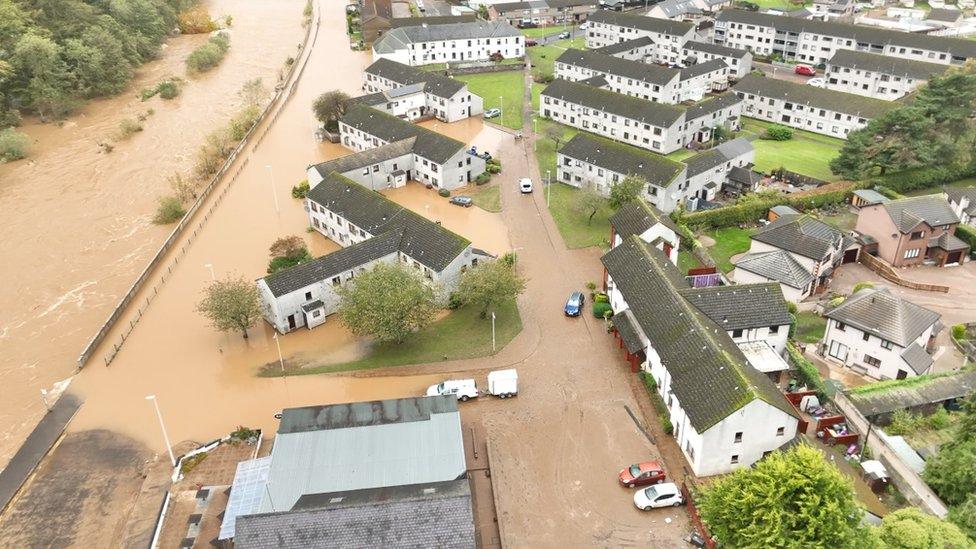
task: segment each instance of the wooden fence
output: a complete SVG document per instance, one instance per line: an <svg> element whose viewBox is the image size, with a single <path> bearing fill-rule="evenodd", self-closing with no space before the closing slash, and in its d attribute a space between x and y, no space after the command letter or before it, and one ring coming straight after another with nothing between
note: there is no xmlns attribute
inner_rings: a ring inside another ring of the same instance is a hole
<svg viewBox="0 0 976 549"><path fill-rule="evenodd" d="M950 292L948 286L917 282L912 281L902 278L900 274L890 265L874 256L866 253L861 253L858 260L867 267L878 274L884 279L901 286L918 290L946 293Z"/></svg>

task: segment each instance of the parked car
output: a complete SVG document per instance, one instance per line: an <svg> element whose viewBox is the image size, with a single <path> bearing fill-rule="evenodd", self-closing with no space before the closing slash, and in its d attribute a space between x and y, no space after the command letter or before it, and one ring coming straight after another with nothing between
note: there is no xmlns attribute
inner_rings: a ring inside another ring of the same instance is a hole
<svg viewBox="0 0 976 549"><path fill-rule="evenodd" d="M583 309L585 298L581 291L575 291L570 296L564 308L565 316L580 316L581 312Z"/></svg>
<svg viewBox="0 0 976 549"><path fill-rule="evenodd" d="M684 503L684 499L678 487L673 483L661 483L635 492L634 499L635 506L642 510L646 511L651 509L672 506L678 507Z"/></svg>
<svg viewBox="0 0 976 549"><path fill-rule="evenodd" d="M571 33L567 31L565 31L558 34L558 38L561 39L567 39L571 38Z"/></svg>
<svg viewBox="0 0 976 549"><path fill-rule="evenodd" d="M468 207L472 206L473 202L472 198L468 196L462 195L458 195L460 196L455 196L450 199L450 203L456 205L464 207Z"/></svg>
<svg viewBox="0 0 976 549"><path fill-rule="evenodd" d="M451 395L455 395L459 401L466 401L472 398L478 398L479 392L473 379L462 379L460 380L447 380L441 383L428 387L426 396Z"/></svg>
<svg viewBox="0 0 976 549"><path fill-rule="evenodd" d="M807 84L815 87L822 88L826 88L827 86L826 80L822 78L812 78L807 81Z"/></svg>
<svg viewBox="0 0 976 549"><path fill-rule="evenodd" d="M487 378L488 386L487 393L504 399L516 396L518 393L518 375L516 369L508 369L489 372Z"/></svg>
<svg viewBox="0 0 976 549"><path fill-rule="evenodd" d="M664 470L658 462L650 461L632 465L620 471L618 477L621 484L630 488L637 486L644 486L663 483L666 477Z"/></svg>
<svg viewBox="0 0 976 549"><path fill-rule="evenodd" d="M586 30L590 27L589 26L588 22L585 22L578 26L578 28L581 30Z"/></svg>
<svg viewBox="0 0 976 549"><path fill-rule="evenodd" d="M519 186L521 193L525 194L533 192L533 185L531 179L527 178L523 178L519 180Z"/></svg>
<svg viewBox="0 0 976 549"><path fill-rule="evenodd" d="M537 46L538 44L537 40L531 39L526 39L525 42L525 46L528 47Z"/></svg>
<svg viewBox="0 0 976 549"><path fill-rule="evenodd" d="M806 65L799 64L795 66L794 71L796 74L808 76L816 76L816 69L810 66Z"/></svg>
<svg viewBox="0 0 976 549"><path fill-rule="evenodd" d="M484 119L488 119L497 117L501 115L501 110L498 108L490 108L484 112Z"/></svg>

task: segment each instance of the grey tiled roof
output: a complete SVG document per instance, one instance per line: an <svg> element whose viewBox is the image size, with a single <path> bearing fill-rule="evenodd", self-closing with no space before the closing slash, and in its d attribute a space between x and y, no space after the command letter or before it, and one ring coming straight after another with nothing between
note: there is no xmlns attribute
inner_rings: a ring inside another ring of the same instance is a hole
<svg viewBox="0 0 976 549"><path fill-rule="evenodd" d="M675 17L689 13L698 14L702 13L701 9L697 7L695 0L665 0L655 5L654 8L659 8L664 12L667 17Z"/></svg>
<svg viewBox="0 0 976 549"><path fill-rule="evenodd" d="M879 204L887 202L891 200L873 189L856 189L852 193L866 203L862 205L868 205Z"/></svg>
<svg viewBox="0 0 976 549"><path fill-rule="evenodd" d="M596 51L575 49L571 48L562 53L556 60L556 62L619 76L653 84L666 85L680 76L681 71L660 65L649 64L638 61L625 59Z"/></svg>
<svg viewBox="0 0 976 549"><path fill-rule="evenodd" d="M834 66L858 70L862 70L898 76L902 76L920 80L927 80L933 75L939 75L949 69L948 65L918 61L910 59L853 50L838 50L828 62L828 66Z"/></svg>
<svg viewBox="0 0 976 549"><path fill-rule="evenodd" d="M684 162L688 167L687 177L692 177L698 175L735 159L754 150L752 144L746 138L736 138L736 139L722 143L718 146L685 159Z"/></svg>
<svg viewBox="0 0 976 549"><path fill-rule="evenodd" d="M916 197L909 197L886 202L883 206L897 228L903 233L910 233L923 222L933 227L956 224L960 221L947 202L941 195L925 195Z"/></svg>
<svg viewBox="0 0 976 549"><path fill-rule="evenodd" d="M873 289L862 289L840 305L826 312L827 317L850 325L886 340L891 341L901 347L906 347L940 319L940 314L896 296L885 290Z"/></svg>
<svg viewBox="0 0 976 549"><path fill-rule="evenodd" d="M955 22L962 18L963 12L957 9L941 8L932 8L925 19L932 21L947 22Z"/></svg>
<svg viewBox="0 0 976 549"><path fill-rule="evenodd" d="M615 55L621 53L628 52L635 49L653 44L653 40L649 37L643 35L642 37L612 44L599 48L590 51L611 55Z"/></svg>
<svg viewBox="0 0 976 549"><path fill-rule="evenodd" d="M424 90L435 96L445 98L451 98L466 86L464 82L429 71L407 65L385 58L379 58L363 71L367 74L372 74L395 82L402 86L417 84L424 84Z"/></svg>
<svg viewBox="0 0 976 549"><path fill-rule="evenodd" d="M629 353L636 353L644 349L643 343L635 326L636 322L633 317L631 311L628 309L622 312L616 313L611 319L614 326L617 330Z"/></svg>
<svg viewBox="0 0 976 549"><path fill-rule="evenodd" d="M390 22L391 28L395 28L413 26L424 23L431 25L435 25L451 23L474 22L478 19L476 15L453 15L449 16L425 16L420 18L412 17L392 18Z"/></svg>
<svg viewBox="0 0 976 549"><path fill-rule="evenodd" d="M955 251L968 249L969 245L951 233L945 232L939 236L929 240L929 247L935 247L947 251Z"/></svg>
<svg viewBox="0 0 976 549"><path fill-rule="evenodd" d="M607 139L580 132L559 150L560 154L589 163L625 175L637 175L643 177L651 184L661 187L668 187L685 168L682 164L660 155Z"/></svg>
<svg viewBox="0 0 976 549"><path fill-rule="evenodd" d="M786 101L814 108L823 109L868 119L873 119L898 106L898 104L873 98L776 79L768 78L755 73L751 73L739 81L733 88L734 93L749 94Z"/></svg>
<svg viewBox="0 0 976 549"><path fill-rule="evenodd" d="M364 105L355 105L347 110L340 121L356 129L363 131L388 143L405 139L415 136L414 153L438 163L442 164L465 147L464 143L441 134Z"/></svg>
<svg viewBox="0 0 976 549"><path fill-rule="evenodd" d="M938 403L951 399L966 397L976 392L976 370L969 370L943 376L935 377L923 382L909 386L897 386L882 390L878 390L864 393L850 392L846 395L859 411L866 416L871 416L933 403Z"/></svg>
<svg viewBox="0 0 976 549"><path fill-rule="evenodd" d="M822 21L772 15L734 9L728 9L720 12L716 19L721 22L728 21L768 27L775 27L777 31L798 33L807 32L845 38L858 42L879 45L889 44L909 48L919 48L946 52L959 57L976 57L976 42L967 40L904 32L873 27L855 25L830 21Z"/></svg>
<svg viewBox="0 0 976 549"><path fill-rule="evenodd" d="M314 165L315 170L324 178L333 172L342 174L411 153L417 138L411 137L403 140L393 142L370 149L354 153Z"/></svg>
<svg viewBox="0 0 976 549"><path fill-rule="evenodd" d="M698 63L680 70L680 78L682 81L687 80L713 72L728 68L728 65L721 59L716 58L702 63Z"/></svg>
<svg viewBox="0 0 976 549"><path fill-rule="evenodd" d="M243 516L238 518L233 546L243 549L282 549L375 547L392 548L418 548L435 547L472 549L476 547L471 495L466 478L455 481L328 493L303 496L291 511Z"/></svg>
<svg viewBox="0 0 976 549"><path fill-rule="evenodd" d="M773 283L736 284L732 285L681 289L679 293L713 321L727 331L735 330L788 325L791 321L786 302L779 284Z"/></svg>
<svg viewBox="0 0 976 549"><path fill-rule="evenodd" d="M542 91L542 96L567 101L593 109L599 110L645 123L660 127L670 127L683 116L684 111L677 107L649 101L602 89L562 79L556 79Z"/></svg>
<svg viewBox="0 0 976 549"><path fill-rule="evenodd" d="M683 36L694 28L694 24L680 21L674 21L644 16L631 13L617 12L609 10L599 10L589 16L588 21L636 29L656 33L674 36Z"/></svg>
<svg viewBox="0 0 976 549"><path fill-rule="evenodd" d="M743 256L735 262L735 267L787 285L797 289L804 289L809 286L813 278L812 274L805 269L790 253L780 250L768 252L750 253Z"/></svg>
<svg viewBox="0 0 976 549"><path fill-rule="evenodd" d="M958 188L949 188L944 191L949 201L959 204L961 203L963 198L969 199L969 206L967 212L971 215L976 212L976 187L970 187Z"/></svg>
<svg viewBox="0 0 976 549"><path fill-rule="evenodd" d="M837 229L809 215L783 215L753 235L752 239L819 261L825 258L832 247L839 244L843 237L843 233Z"/></svg>
<svg viewBox="0 0 976 549"><path fill-rule="evenodd" d="M758 183L762 180L763 175L747 167L734 166L730 169L729 176L730 181L742 184L751 185Z"/></svg>
<svg viewBox="0 0 976 549"><path fill-rule="evenodd" d="M680 235L679 229L672 219L666 214L655 208L642 199L638 198L617 210L609 219L610 223L616 234L625 239L632 235L640 235L655 225L660 223Z"/></svg>
<svg viewBox="0 0 976 549"><path fill-rule="evenodd" d="M418 18L417 26L406 26L391 29L373 44L373 49L379 53L392 53L400 49L404 49L410 44L434 41L442 41L468 38L476 39L512 37L522 37L521 33L506 22L477 20L473 22L469 22L423 25L423 18Z"/></svg>
<svg viewBox="0 0 976 549"><path fill-rule="evenodd" d="M901 355L902 360L917 374L921 375L927 372L934 361L932 357L917 343L913 343L903 351Z"/></svg>
<svg viewBox="0 0 976 549"><path fill-rule="evenodd" d="M622 293L636 320L672 377L671 388L696 431L701 434L750 402L760 399L794 417L796 413L769 378L749 365L748 361L726 332L696 308L677 291L682 288L687 288L687 284L675 266L659 251L650 247L636 236L632 236L603 256L602 260L616 286Z"/></svg>
<svg viewBox="0 0 976 549"><path fill-rule="evenodd" d="M744 58L749 52L746 50L724 46L717 44L695 41L689 41L684 45L684 49L703 52L721 56L737 58Z"/></svg>
<svg viewBox="0 0 976 549"><path fill-rule="evenodd" d="M737 96L733 93L724 93L724 94L712 97L698 102L687 108L686 115L686 120L689 121L707 116L719 111L733 106L742 102L742 99Z"/></svg>

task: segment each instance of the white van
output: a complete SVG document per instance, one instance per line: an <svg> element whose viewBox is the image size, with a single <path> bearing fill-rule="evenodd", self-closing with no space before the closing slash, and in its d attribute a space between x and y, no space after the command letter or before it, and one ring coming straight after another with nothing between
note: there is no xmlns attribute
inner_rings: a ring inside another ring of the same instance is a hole
<svg viewBox="0 0 976 549"><path fill-rule="evenodd" d="M507 398L516 396L518 392L518 377L516 369L508 369L489 372L487 377L488 385L487 393L502 398Z"/></svg>
<svg viewBox="0 0 976 549"><path fill-rule="evenodd" d="M448 380L438 384L428 387L426 396L450 395L455 395L458 400L465 401L479 396L479 392L473 379L464 379L460 380Z"/></svg>

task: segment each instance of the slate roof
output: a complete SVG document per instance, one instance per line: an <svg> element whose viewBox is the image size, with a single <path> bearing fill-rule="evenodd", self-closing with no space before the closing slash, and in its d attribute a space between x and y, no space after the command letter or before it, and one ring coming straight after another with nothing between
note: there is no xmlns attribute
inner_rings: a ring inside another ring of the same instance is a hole
<svg viewBox="0 0 976 549"><path fill-rule="evenodd" d="M590 51L611 55L615 55L621 53L628 52L635 49L653 44L653 40L647 36L642 36L642 37L612 44L599 48Z"/></svg>
<svg viewBox="0 0 976 549"><path fill-rule="evenodd" d="M976 42L967 40L904 32L874 27L855 25L830 21L811 20L773 15L734 9L727 9L720 12L715 20L721 22L734 22L775 28L779 32L792 32L796 33L807 32L844 38L880 46L889 44L901 47L926 49L945 52L960 57L976 57Z"/></svg>
<svg viewBox="0 0 976 549"><path fill-rule="evenodd" d="M403 140L393 142L370 149L354 153L321 163L312 166L323 178L334 172L342 174L411 153L417 138L411 137Z"/></svg>
<svg viewBox="0 0 976 549"><path fill-rule="evenodd" d="M529 0L531 1L508 2L492 4L492 6L499 14L503 14L514 11L521 11L534 9L549 8L546 2L542 0Z"/></svg>
<svg viewBox="0 0 976 549"><path fill-rule="evenodd" d="M373 44L373 50L378 53L393 53L398 50L405 49L411 44L435 41L441 41L461 39L476 39L514 37L522 37L519 31L504 21L485 21L479 20L468 22L424 25L423 18L418 18L417 26L405 26L391 29Z"/></svg>
<svg viewBox="0 0 976 549"><path fill-rule="evenodd" d="M831 66L882 73L897 76L902 76L918 80L928 80L931 76L941 74L948 70L948 65L918 61L910 59L853 50L842 49L837 51L827 64Z"/></svg>
<svg viewBox="0 0 976 549"><path fill-rule="evenodd" d="M658 85L666 85L680 76L681 71L664 66L644 63L640 61L626 59L603 53L596 50L582 50L570 48L565 51L557 58L556 62L623 77Z"/></svg>
<svg viewBox="0 0 976 549"><path fill-rule="evenodd" d="M976 216L976 187L967 187L963 188L949 188L944 191L949 201L961 205L963 197L969 201L968 207L964 211L971 216Z"/></svg>
<svg viewBox="0 0 976 549"><path fill-rule="evenodd" d="M684 160L688 168L687 176L692 177L698 175L735 159L754 150L753 145L745 138L736 138L736 139L725 142L713 148L690 157Z"/></svg>
<svg viewBox="0 0 976 549"><path fill-rule="evenodd" d="M695 41L689 41L682 48L692 51L698 51L715 55L736 58L744 58L749 52L743 49L729 47L717 44Z"/></svg>
<svg viewBox="0 0 976 549"><path fill-rule="evenodd" d="M735 267L801 290L809 286L814 277L789 253L782 250L746 254L735 262Z"/></svg>
<svg viewBox="0 0 976 549"><path fill-rule="evenodd" d="M628 309L622 312L617 313L611 318L613 325L617 330L629 353L636 353L644 350L643 343L635 325L636 321L633 317L632 312Z"/></svg>
<svg viewBox="0 0 976 549"><path fill-rule="evenodd" d="M934 360L918 343L913 343L903 351L900 356L905 363L918 375L922 375L928 371Z"/></svg>
<svg viewBox="0 0 976 549"><path fill-rule="evenodd" d="M695 0L665 0L653 6L662 10L667 17L675 17L690 13L697 14L703 13L701 9L697 7Z"/></svg>
<svg viewBox="0 0 976 549"><path fill-rule="evenodd" d="M960 221L946 200L941 195L922 195L924 196L902 198L884 203L883 206L894 224L901 232L906 234L911 232L921 224L925 223L932 227L956 224Z"/></svg>
<svg viewBox="0 0 976 549"><path fill-rule="evenodd" d="M634 317L672 377L671 387L695 430L702 434L737 410L757 399L764 401L795 418L797 414L769 378L749 365L747 359L725 331L702 313L678 292L688 286L675 266L659 251L650 247L636 236L632 236L603 256L602 260L616 286L622 293Z"/></svg>
<svg viewBox="0 0 976 549"><path fill-rule="evenodd" d="M945 232L939 236L929 240L928 246L931 247L939 248L946 251L955 251L968 249L969 245L951 233Z"/></svg>
<svg viewBox="0 0 976 549"><path fill-rule="evenodd" d="M863 206L884 203L891 200L880 193L872 189L856 189L852 192L864 202Z"/></svg>
<svg viewBox="0 0 976 549"><path fill-rule="evenodd" d="M413 17L392 18L390 21L391 28L414 26L425 23L429 25L437 25L451 23L476 22L478 18L476 15L451 15L449 16L425 16L421 18Z"/></svg>
<svg viewBox="0 0 976 549"><path fill-rule="evenodd" d="M686 288L679 290L680 294L714 322L726 331L788 325L791 321L786 302L779 284L773 282L767 283L740 284L697 288Z"/></svg>
<svg viewBox="0 0 976 549"><path fill-rule="evenodd" d="M764 175L746 167L733 166L730 170L728 177L730 181L749 186L760 183Z"/></svg>
<svg viewBox="0 0 976 549"><path fill-rule="evenodd" d="M556 79L542 91L542 96L566 101L660 127L670 127L682 117L684 112L681 108L656 102L653 102L563 79Z"/></svg>
<svg viewBox="0 0 976 549"><path fill-rule="evenodd" d="M423 84L425 91L435 96L447 99L452 97L465 87L466 83L446 76L407 65L385 58L379 58L363 71L367 74L372 74L395 82L402 86L406 86L414 84Z"/></svg>
<svg viewBox="0 0 976 549"><path fill-rule="evenodd" d="M932 8L927 15L926 19L930 21L946 22L953 23L961 19L963 15L962 11L957 9L941 8Z"/></svg>
<svg viewBox="0 0 976 549"><path fill-rule="evenodd" d="M768 78L754 72L744 77L733 87L733 91L740 94L744 93L781 100L814 108L823 109L868 119L873 119L896 107L897 103L872 98L783 80Z"/></svg>
<svg viewBox="0 0 976 549"><path fill-rule="evenodd" d="M680 79L683 81L724 69L728 69L728 65L721 59L716 58L705 62L695 64L686 68L680 69Z"/></svg>
<svg viewBox="0 0 976 549"><path fill-rule="evenodd" d="M794 215L781 216L756 232L751 238L758 241L819 261L826 257L832 247L839 244L843 237L843 233L837 229L809 215Z"/></svg>
<svg viewBox="0 0 976 549"><path fill-rule="evenodd" d="M966 397L976 392L976 370L969 370L941 376L934 376L922 383L914 384L910 386L897 386L881 390L876 390L864 393L853 391L846 394L858 410L867 417L933 403L939 403L947 400Z"/></svg>
<svg viewBox="0 0 976 549"><path fill-rule="evenodd" d="M623 175L638 175L645 178L649 183L661 187L668 187L684 169L683 165L666 157L604 138L582 133L578 133L557 152L563 155L586 162Z"/></svg>
<svg viewBox="0 0 976 549"><path fill-rule="evenodd" d="M441 134L364 105L356 105L349 108L339 121L388 143L413 137L417 138L412 152L440 164L444 163L459 151L465 148L464 143Z"/></svg>
<svg viewBox="0 0 976 549"><path fill-rule="evenodd" d="M940 314L894 295L886 290L869 288L860 290L838 306L826 312L827 317L852 326L881 338L892 342L901 347L906 347L940 319Z"/></svg>
<svg viewBox="0 0 976 549"><path fill-rule="evenodd" d="M589 15L588 21L593 22L636 29L649 32L674 36L683 36L694 28L694 24L680 21L674 21L638 15L633 13L619 12L608 10L599 10Z"/></svg>
<svg viewBox="0 0 976 549"><path fill-rule="evenodd" d="M690 121L710 115L723 109L731 107L742 102L742 99L733 93L724 93L724 94L700 101L687 108L686 113L686 120Z"/></svg>
<svg viewBox="0 0 976 549"><path fill-rule="evenodd" d="M681 236L679 229L672 219L666 214L655 208L640 198L625 205L612 214L609 220L616 234L625 239L632 235L640 235L659 222Z"/></svg>

